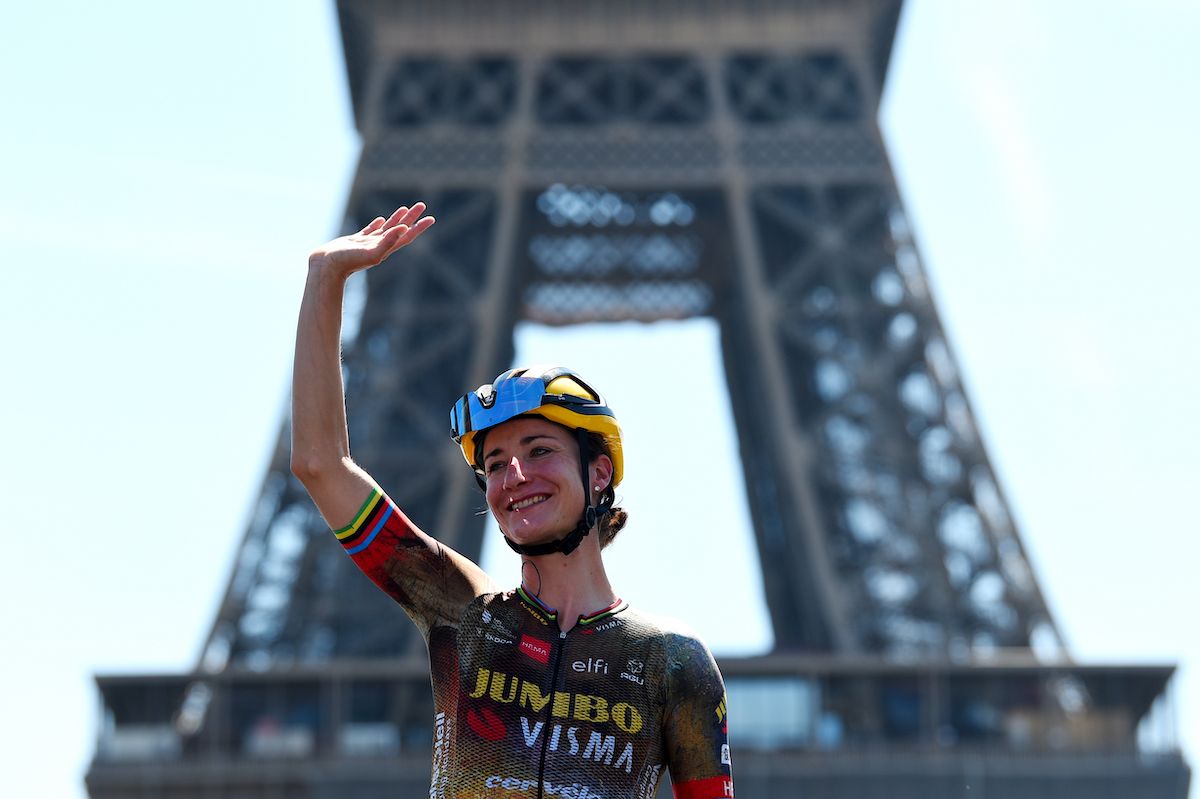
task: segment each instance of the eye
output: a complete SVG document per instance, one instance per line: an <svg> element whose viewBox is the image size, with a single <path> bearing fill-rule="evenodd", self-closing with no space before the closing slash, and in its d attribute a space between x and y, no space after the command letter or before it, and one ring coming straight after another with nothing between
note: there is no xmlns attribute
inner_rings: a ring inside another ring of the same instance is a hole
<svg viewBox="0 0 1200 799"><path fill-rule="evenodd" d="M550 453L551 451L548 447L542 446L536 446L531 449L530 453L532 456L536 456Z"/></svg>
<svg viewBox="0 0 1200 799"><path fill-rule="evenodd" d="M503 463L497 460L485 465L484 470L486 474L493 474L499 471L503 468Z"/></svg>

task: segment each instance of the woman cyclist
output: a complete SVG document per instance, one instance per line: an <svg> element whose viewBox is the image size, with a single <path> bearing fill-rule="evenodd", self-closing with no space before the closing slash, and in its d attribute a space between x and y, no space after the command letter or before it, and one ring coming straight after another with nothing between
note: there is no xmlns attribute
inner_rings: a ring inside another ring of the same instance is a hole
<svg viewBox="0 0 1200 799"><path fill-rule="evenodd" d="M521 584L513 590L499 591L480 567L417 528L350 457L340 360L340 328L345 281L352 273L375 266L422 234L435 222L419 203L376 219L356 234L336 239L312 252L298 328L294 373L292 467L355 565L402 606L423 634L429 649L435 708L431 797L562 797L566 799L648 799L667 770L678 799L733 797L722 678L707 648L691 632L628 607L609 583L601 553L625 523L625 513L614 505L614 492L624 473L618 421L599 393L567 368L514 369L456 401L450 411L451 433L486 494L487 504L511 548L522 556Z"/></svg>

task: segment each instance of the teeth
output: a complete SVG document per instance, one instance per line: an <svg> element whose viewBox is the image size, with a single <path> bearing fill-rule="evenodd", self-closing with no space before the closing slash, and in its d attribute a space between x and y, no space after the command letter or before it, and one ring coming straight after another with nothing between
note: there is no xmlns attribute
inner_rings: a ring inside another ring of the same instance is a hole
<svg viewBox="0 0 1200 799"><path fill-rule="evenodd" d="M547 498L546 495L538 495L515 503L514 503L509 507L513 510L519 510L525 508L543 501Z"/></svg>

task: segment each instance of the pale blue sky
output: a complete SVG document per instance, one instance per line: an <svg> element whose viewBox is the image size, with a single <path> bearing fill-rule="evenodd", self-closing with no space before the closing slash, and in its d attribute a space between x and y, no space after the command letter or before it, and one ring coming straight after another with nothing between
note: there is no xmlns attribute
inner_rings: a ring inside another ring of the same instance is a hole
<svg viewBox="0 0 1200 799"><path fill-rule="evenodd" d="M0 795L78 797L98 720L91 673L181 670L192 664L213 616L285 406L292 334L307 250L336 231L357 157L332 2L150 2L7 4L1 11L5 122L0 128L0 338L5 368L0 502L10 551L0 562L0 620L5 652L0 674ZM886 138L936 298L989 449L1046 593L1075 656L1087 661L1177 661L1180 728L1192 753L1200 743L1200 641L1191 614L1199 604L1195 513L1200 427L1196 415L1200 280L1195 243L1200 127L1196 104L1200 3L1188 0L914 1L905 12L883 114ZM739 525L740 481L726 430L678 459L685 466L674 489L648 455L689 438L657 442L653 425L638 426L637 387L607 364L589 362L598 338L584 331L548 339L533 332L521 345L532 358L565 346L572 363L603 388L640 442L654 489L627 484L634 524L613 552L617 586L632 599L694 621L718 651L744 651L764 639L745 619L757 617L753 554ZM638 494L687 498L700 480L729 522L705 526L695 566L723 591L710 607L654 595L638 569L680 525L676 506L658 507ZM710 326L698 324L639 341L639 352L666 351L684 341L703 382L720 387ZM730 548L748 556L730 566Z"/></svg>

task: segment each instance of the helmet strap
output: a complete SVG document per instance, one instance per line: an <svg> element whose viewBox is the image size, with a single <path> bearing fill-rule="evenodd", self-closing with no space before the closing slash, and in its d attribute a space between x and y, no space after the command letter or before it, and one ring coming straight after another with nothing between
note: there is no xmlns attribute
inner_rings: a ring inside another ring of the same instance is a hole
<svg viewBox="0 0 1200 799"><path fill-rule="evenodd" d="M522 555L536 556L560 552L567 556L576 549L597 523L600 515L609 512L612 503L601 500L597 506L592 506L588 470L591 454L588 439L588 431L582 428L576 428L576 435L580 454L581 472L585 507L581 519L574 529L561 539L554 541L530 545L517 544L504 534L505 541L512 550Z"/></svg>

